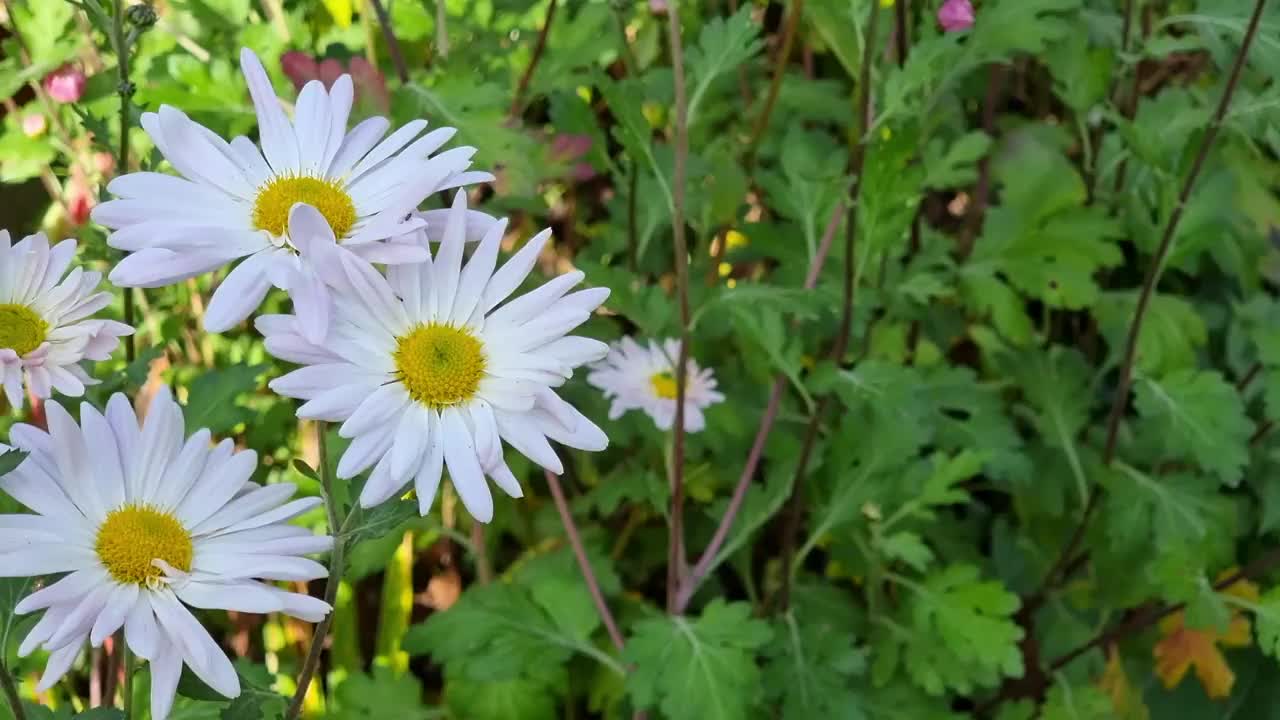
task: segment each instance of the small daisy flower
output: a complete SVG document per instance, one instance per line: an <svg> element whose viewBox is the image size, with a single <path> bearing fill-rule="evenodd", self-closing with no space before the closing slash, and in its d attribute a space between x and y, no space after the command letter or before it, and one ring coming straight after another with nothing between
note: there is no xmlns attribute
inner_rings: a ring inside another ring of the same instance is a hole
<svg viewBox="0 0 1280 720"><path fill-rule="evenodd" d="M94 314L111 303L111 293L96 291L101 279L101 273L75 268L62 280L75 255L77 247L75 239L64 240L51 248L45 234L31 235L12 245L8 231L0 231L0 377L8 403L16 409L24 405L23 383L36 398L49 398L54 390L69 396L82 396L86 385L96 384L79 363L84 360L107 360L119 343L119 337L133 334L133 329L119 322L90 318Z"/></svg>
<svg viewBox="0 0 1280 720"><path fill-rule="evenodd" d="M373 468L360 496L361 505L371 507L398 495L411 482L416 490L421 514L429 512L445 467L467 510L480 522L492 520L493 502L485 475L512 497L522 496L520 485L503 459L503 441L547 470L560 474L564 468L548 440L594 452L607 447L606 434L553 391L572 375L574 368L604 356L608 349L603 342L565 335L584 322L609 294L605 288L567 292L584 278L580 271L563 275L509 302L504 302L530 273L551 232L540 233L494 272L506 220L491 225L464 267L463 256L468 220L465 193L458 193L435 256L420 264L393 266L385 278L353 256L342 256L344 279L334 285L334 320L324 344L313 344L300 334L295 316L260 316L256 322L273 356L306 366L269 383L274 392L308 401L299 408L299 417L342 423L339 434L352 440L336 471L344 479Z"/></svg>
<svg viewBox="0 0 1280 720"><path fill-rule="evenodd" d="M155 395L142 427L124 395L113 395L104 416L87 403L81 405L80 425L57 403L47 404L48 433L24 423L12 427L10 441L31 454L15 470L0 478L0 488L35 514L0 515L0 577L34 577L60 573L67 574L24 598L15 608L21 614L45 610L18 649L22 657L41 647L51 653L38 689L46 691L68 671L87 639L95 648L121 627L132 652L151 662L151 716L161 720L169 714L184 663L210 687L228 698L240 694L239 679L230 660L187 607L257 613L279 612L311 622L322 620L331 607L317 599L281 589L266 581L304 582L326 576L325 567L303 555L329 551L333 539L284 523L320 503L318 497L289 501L295 488L287 484L261 486L249 480L257 465L254 451L235 452L230 439L212 447L208 430L199 430L183 443L184 414L165 388Z"/></svg>
<svg viewBox="0 0 1280 720"><path fill-rule="evenodd" d="M390 125L384 117L372 117L346 131L353 100L351 76L340 76L329 91L319 79L306 83L298 97L292 122L286 115L258 58L245 48L240 61L257 114L261 148L243 136L227 142L171 106L161 106L159 113L144 113L141 124L181 178L149 171L116 177L107 188L117 198L95 208L92 219L114 230L107 240L111 246L131 252L110 274L111 282L126 287L162 287L208 272L245 257L219 285L208 306L203 325L210 332L223 332L247 318L259 306L271 285L287 291L296 304L311 302L326 290L317 278L316 259L290 222L293 208L300 203L313 207L324 220L335 242L373 263L419 263L424 257L423 247L402 237L423 223L410 215L424 198L437 191L492 179L489 173L467 171L475 148L461 147L431 156L457 132L443 127L418 138L428 123L416 119L383 139ZM307 328L308 337L317 343L324 338L316 327Z"/></svg>
<svg viewBox="0 0 1280 720"><path fill-rule="evenodd" d="M674 367L678 361L680 345L678 340L668 339L660 346L652 341L645 348L628 336L614 345L606 359L592 366L587 378L588 383L600 389L612 402L609 414L610 419L616 419L629 410L640 409L653 418L659 429L668 430L673 427L676 410L677 387ZM688 358L686 367L685 410L685 430L695 433L705 428L704 409L724 400L724 396L716 390L717 384L711 369L700 369L692 358Z"/></svg>

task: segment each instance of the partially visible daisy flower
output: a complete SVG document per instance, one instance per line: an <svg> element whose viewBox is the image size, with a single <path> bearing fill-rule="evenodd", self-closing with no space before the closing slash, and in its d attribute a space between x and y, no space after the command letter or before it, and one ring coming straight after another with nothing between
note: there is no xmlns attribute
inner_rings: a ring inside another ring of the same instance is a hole
<svg viewBox="0 0 1280 720"><path fill-rule="evenodd" d="M491 225L464 267L463 256L468 220L465 194L459 191L434 258L420 264L393 266L385 278L355 256L341 256L344 277L334 288L334 320L323 344L307 342L294 316L260 316L256 322L273 356L306 366L269 383L281 395L307 400L297 411L300 417L343 423L338 433L352 440L336 471L344 479L373 468L359 499L364 508L380 504L414 483L422 515L430 510L445 467L467 510L480 522L492 520L493 501L485 476L514 498L523 492L503 457L503 441L542 467L559 474L564 468L548 440L594 452L607 447L606 434L553 391L572 375L574 368L604 356L608 349L604 342L565 335L585 321L610 293L604 288L567 292L584 278L580 271L563 275L509 302L504 302L530 273L551 232L540 233L494 272L506 220Z"/></svg>
<svg viewBox="0 0 1280 720"><path fill-rule="evenodd" d="M36 514L0 515L0 577L35 577L58 573L67 574L24 598L15 608L19 614L45 610L19 648L22 657L41 647L51 653L38 690L49 690L68 670L87 641L96 647L121 627L130 650L151 662L151 717L161 720L169 714L184 663L207 685L226 697L237 697L241 686L231 661L186 606L251 613L279 612L315 623L331 610L321 600L277 588L271 581L304 582L327 576L324 566L302 556L330 551L333 539L284 523L319 504L318 497L289 501L295 488L288 484L261 486L249 480L258 463L254 451L235 452L231 439L212 447L208 430L199 430L184 442L184 415L165 387L154 396L142 427L124 395L114 394L104 415L87 403L80 405L80 426L58 403L47 403L48 433L24 423L12 427L10 441L31 454L13 471L0 478L0 488Z"/></svg>
<svg viewBox="0 0 1280 720"><path fill-rule="evenodd" d="M108 244L131 253L109 275L114 284L130 287L160 287L208 272L240 258L246 258L220 283L207 308L203 324L209 332L222 332L244 320L260 305L271 285L287 291L296 303L313 297L318 286L314 259L305 253L289 222L293 207L300 203L315 207L341 245L373 263L418 263L426 256L423 247L403 237L423 223L410 215L427 195L441 190L493 179L487 172L466 172L475 149L461 146L432 157L457 131L443 127L418 138L428 123L415 119L382 140L390 125L384 117L371 117L347 132L354 88L349 75L340 76L329 91L318 79L307 83L298 97L293 122L286 116L258 57L245 48L240 61L257 114L261 148L243 136L227 142L169 105L142 116L142 126L181 177L151 172L132 173L112 180L107 189L118 198L95 207L92 219L112 229ZM308 331L308 337L318 343L324 336Z"/></svg>
<svg viewBox="0 0 1280 720"><path fill-rule="evenodd" d="M658 428L664 430L672 428L675 419L677 388L674 367L678 361L679 340L668 339L660 346L651 340L645 348L629 336L614 344L604 361L594 364L587 378L588 383L602 390L606 398L612 398L609 419L616 419L629 410L640 409L653 418ZM724 400L724 396L716 390L717 384L711 369L700 369L692 358L688 358L686 367L685 412L685 431L696 432L705 428L704 409Z"/></svg>
<svg viewBox="0 0 1280 720"><path fill-rule="evenodd" d="M9 232L0 230L0 381L10 405L17 409L24 405L23 383L36 398L46 399L55 390L69 396L82 396L86 385L96 384L79 363L84 360L107 360L119 343L119 337L133 334L133 328L118 322L89 317L111 303L111 293L96 291L101 279L101 273L75 268L62 280L76 253L76 240L64 240L51 248L45 234L32 235L11 246Z"/></svg>

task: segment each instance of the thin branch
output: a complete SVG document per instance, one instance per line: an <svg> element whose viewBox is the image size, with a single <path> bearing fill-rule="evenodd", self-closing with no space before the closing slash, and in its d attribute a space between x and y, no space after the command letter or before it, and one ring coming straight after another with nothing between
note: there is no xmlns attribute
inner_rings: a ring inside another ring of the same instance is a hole
<svg viewBox="0 0 1280 720"><path fill-rule="evenodd" d="M688 151L687 104L679 11L679 3L674 0L669 5L667 16L675 95L675 153L673 177L673 216L672 220L674 265L681 324L678 358L674 369L676 382L676 402L672 459L672 489L667 587L667 608L674 612L680 583L686 569L683 520L684 503L685 421L685 400L687 388L687 363L689 354L691 314L689 302L688 254L684 213Z"/></svg>
<svg viewBox="0 0 1280 720"><path fill-rule="evenodd" d="M871 2L860 70L856 142L850 158L849 173L853 178L845 235L844 283L840 326L830 353L831 360L838 365L845 355L852 333L857 279L856 244L859 200L866 154L871 97L872 68L875 56L874 41L876 37L881 2ZM803 494L802 489L810 456L815 445L818 431L830 399L828 394L816 404L809 421L784 515L782 545L782 587L780 591L778 608L785 609L789 606L792 570L802 511Z"/></svg>
<svg viewBox="0 0 1280 720"><path fill-rule="evenodd" d="M382 4L381 0L368 0L373 8L377 17L388 51L401 83L406 85L409 81L409 75L407 66L401 51L400 45L392 27L391 19Z"/></svg>
<svg viewBox="0 0 1280 720"><path fill-rule="evenodd" d="M557 0L550 0L541 30L536 41L531 59L519 81L508 115L512 118L518 117L522 111L523 101L535 71L545 50L549 33L558 5Z"/></svg>
<svg viewBox="0 0 1280 720"><path fill-rule="evenodd" d="M625 643L618 626L606 602L594 572L586 554L583 544L557 476L549 471L545 471L545 476L567 537L578 563L589 592L615 648L621 653Z"/></svg>
<svg viewBox="0 0 1280 720"><path fill-rule="evenodd" d="M762 457L769 436L776 420L783 392L787 382L782 373L775 375L765 410L744 467L726 510L707 547L697 561L678 593L675 612L682 614L700 584L710 570L741 508ZM803 287L808 291L814 288L827 258L845 209L842 201L834 209L809 268Z"/></svg>
<svg viewBox="0 0 1280 720"><path fill-rule="evenodd" d="M1094 648L1105 647L1127 636L1140 631L1185 608L1185 602L1162 606L1149 604L1141 607L1126 620L1117 625L1105 630L1089 641L1062 655L1052 661L1049 667L1050 672L1057 671ZM1243 579L1255 578L1280 565L1280 549L1275 549L1245 567L1214 583L1213 587L1214 591L1221 591Z"/></svg>
<svg viewBox="0 0 1280 720"><path fill-rule="evenodd" d="M788 65L797 29L804 11L804 0L792 0L789 14L783 32L782 42L775 58L775 67L764 105L754 125L745 150L744 164L749 168L753 165L756 149L766 130Z"/></svg>
<svg viewBox="0 0 1280 720"><path fill-rule="evenodd" d="M979 161L979 176L964 233L961 240L960 257L967 257L973 246L977 235L981 232L991 193L991 158L989 154ZM1006 68L1003 64L994 64L989 68L987 85L983 108L983 130L986 135L994 140L996 132L995 124L997 107L1000 102L1005 82Z"/></svg>
<svg viewBox="0 0 1280 720"><path fill-rule="evenodd" d="M911 48L911 0L899 0L895 4L895 43L897 47L898 66L904 65Z"/></svg>
<svg viewBox="0 0 1280 720"><path fill-rule="evenodd" d="M1236 385L1237 391L1243 393L1263 369L1263 364L1259 361L1252 364Z"/></svg>
<svg viewBox="0 0 1280 720"><path fill-rule="evenodd" d="M1144 282L1127 339L1125 353L1121 368L1120 380L1108 420L1103 462L1108 466L1114 458L1120 422L1127 408L1138 341L1145 314L1191 193L1219 132L1242 73L1251 46L1257 34L1266 0L1257 0L1239 52L1235 60L1227 85L1170 217Z"/></svg>
<svg viewBox="0 0 1280 720"><path fill-rule="evenodd" d="M328 578L325 585L324 600L331 610L316 626L311 639L309 651L299 675L296 690L285 716L285 720L296 720L300 713L313 677L318 668L325 641L333 621L333 611L344 568L346 539L345 535L347 527L353 517L357 506L353 506L345 521L339 526L326 447L327 423L317 421L316 426L319 455L318 472L323 490L329 530L333 537L333 547Z"/></svg>
<svg viewBox="0 0 1280 720"><path fill-rule="evenodd" d="M1140 59L1135 65L1132 86L1130 91L1122 100L1121 113L1124 118L1131 121L1135 117L1142 87L1142 64ZM1122 30L1121 55L1127 54L1130 49L1130 38L1134 21L1136 0L1126 0L1124 24ZM1118 196L1121 192L1126 181L1128 160L1128 156L1121 158L1114 182L1113 193Z"/></svg>

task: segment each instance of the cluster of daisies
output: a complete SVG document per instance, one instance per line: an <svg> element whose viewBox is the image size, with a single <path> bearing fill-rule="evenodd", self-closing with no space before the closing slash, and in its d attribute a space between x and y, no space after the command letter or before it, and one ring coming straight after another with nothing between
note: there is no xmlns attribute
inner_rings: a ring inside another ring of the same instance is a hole
<svg viewBox="0 0 1280 720"><path fill-rule="evenodd" d="M464 187L492 177L470 169L473 147L440 151L455 132L413 121L391 133L387 119L374 117L347 128L353 101L352 81L345 75L328 89L318 80L303 86L288 118L258 57L245 49L240 62L258 118L258 143L242 136L227 141L170 106L142 116L142 125L177 175L142 171L118 177L107 186L114 199L95 208L93 219L112 230L107 243L128 254L109 274L122 287L163 287L236 263L212 295L203 322L210 333L226 330L252 317L273 286L289 294L294 313L253 318L270 354L300 367L269 384L280 395L303 400L298 417L334 423L350 442L336 470L343 479L369 472L358 501L366 509L414 489L421 513L429 512L445 471L466 508L479 522L491 521L494 507L489 481L513 498L523 493L504 456L504 444L550 472L564 471L551 442L595 452L609 443L605 433L557 392L578 366L591 365L588 381L612 400L610 418L640 408L667 430L675 418L677 342L641 346L628 337L614 346L570 334L607 299L608 289L576 289L584 274L571 271L513 299L551 237L549 230L536 235L499 266L498 258L508 222L468 208ZM187 608L283 613L316 622L331 610L321 601L272 584L325 578L325 567L307 556L329 551L334 539L288 524L320 499L293 500L292 484L255 484L256 455L201 430L186 438L182 410L164 388L136 411L122 394L112 396L104 412L82 403L78 422L59 403L46 403L47 429L15 424L8 440L27 457L0 480L0 488L33 512L0 516L0 577L62 576L25 597L17 612L45 612L20 646L23 656L41 648L51 654L39 688L46 689L66 674L86 641L96 646L119 630L136 655L152 662L152 717L168 716L183 665L223 696L239 694L239 681L230 661ZM25 397L80 396L93 381L81 361L107 359L132 327L91 316L111 302L97 273L71 267L77 244L34 235L14 244L0 231L0 377L7 402L20 409ZM704 428L703 408L722 400L710 371L688 363L685 422L690 432ZM449 209L418 211L428 194L459 188Z"/></svg>

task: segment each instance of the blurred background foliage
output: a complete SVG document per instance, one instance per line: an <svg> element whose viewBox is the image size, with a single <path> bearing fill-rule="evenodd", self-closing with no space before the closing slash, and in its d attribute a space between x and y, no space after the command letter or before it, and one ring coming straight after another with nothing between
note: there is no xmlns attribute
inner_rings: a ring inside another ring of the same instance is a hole
<svg viewBox="0 0 1280 720"><path fill-rule="evenodd" d="M727 401L709 410L706 430L687 439L685 541L691 561L700 557L724 515L778 376L782 402L756 478L685 614L665 613L670 438L637 412L606 423L607 402L575 378L568 397L611 435L608 452L565 454L570 505L603 592L624 630L625 649L614 648L588 594L541 474L515 458L527 498L499 503L493 524L475 528L448 491L428 518L396 504L362 519L339 598L334 634L305 710L311 717L509 719L662 717L673 720L753 718L1227 719L1280 718L1280 594L1276 582L1280 449L1270 428L1280 416L1280 260L1275 246L1280 218L1280 8L1271 3L1167 255L1158 250L1245 35L1254 0L976 0L973 28L945 33L936 16L942 0L558 0L384 0L395 51L368 0L156 0L157 25L137 41L132 113L172 104L223 136L255 133L253 111L235 60L242 46L260 54L283 98L307 79L354 75L358 118L375 114L454 127L498 181L473 191L472 203L513 220L506 248L546 226L556 231L544 270L581 269L613 295L585 333L604 340L679 335L671 243L675 199L682 194L690 251L693 357L715 371ZM120 85L109 40L73 2L5 0L0 28L0 228L81 239L81 261L105 271L117 258L87 215L114 174ZM268 356L251 326L212 336L199 323L216 276L139 294L139 360L102 363L91 403L119 390L142 397L169 382L187 407L187 421L259 451L262 482L293 482L315 495L316 436L265 383L288 369ZM184 680L175 719L280 717L311 631L297 620L202 613L240 667L247 693L231 704ZM32 717L112 717L121 659L113 646L87 653L68 680L38 698L32 694L41 659L12 656L28 620L9 613L25 584L0 579L0 657L19 674ZM687 90L688 186L673 185L678 111L667 12L679 12ZM1139 295L1154 262L1161 267L1132 359L1133 396L1117 396ZM855 278L850 343L836 358L847 268ZM167 167L134 122L135 170ZM1233 617L1252 623L1247 644L1223 641ZM846 217L855 217L851 258L844 245ZM333 433L326 443L334 463L343 441ZM1114 439L1106 419L1120 405ZM816 287L801 288L816 261ZM277 294L263 311L287 309ZM323 528L321 510L302 521Z"/></svg>

